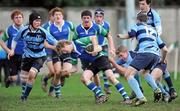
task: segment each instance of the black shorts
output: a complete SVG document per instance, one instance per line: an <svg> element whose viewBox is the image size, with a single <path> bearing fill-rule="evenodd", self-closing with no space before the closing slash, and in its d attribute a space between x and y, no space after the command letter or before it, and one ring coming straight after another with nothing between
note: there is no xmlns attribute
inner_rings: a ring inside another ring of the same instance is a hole
<svg viewBox="0 0 180 111"><path fill-rule="evenodd" d="M107 56L102 56L96 59L96 60L92 62L93 63L88 66L90 67L87 67L87 70L91 70L95 76L99 71L105 71L109 69L113 69L112 68Z"/></svg>
<svg viewBox="0 0 180 111"><path fill-rule="evenodd" d="M52 56L52 58L53 64L54 64L59 61L63 63L66 62L71 63L72 57L71 59L71 54L64 54L58 55L55 51Z"/></svg>
<svg viewBox="0 0 180 111"><path fill-rule="evenodd" d="M81 66L83 70L86 70L92 63L91 62L80 59L81 63Z"/></svg>
<svg viewBox="0 0 180 111"><path fill-rule="evenodd" d="M13 76L18 74L18 73L21 69L21 65L22 55L19 55L15 54L15 55L11 57L9 61L10 61L10 76Z"/></svg>
<svg viewBox="0 0 180 111"><path fill-rule="evenodd" d="M45 55L44 57L36 58L23 58L22 61L21 69L24 71L30 72L29 71L31 68L32 67L38 70L39 73L40 69L43 65L46 59Z"/></svg>
<svg viewBox="0 0 180 111"><path fill-rule="evenodd" d="M131 66L137 70L138 71L140 71L142 69L148 70L152 70L157 64L159 62L160 58L158 55L151 53L138 53L135 57L130 64L130 66Z"/></svg>

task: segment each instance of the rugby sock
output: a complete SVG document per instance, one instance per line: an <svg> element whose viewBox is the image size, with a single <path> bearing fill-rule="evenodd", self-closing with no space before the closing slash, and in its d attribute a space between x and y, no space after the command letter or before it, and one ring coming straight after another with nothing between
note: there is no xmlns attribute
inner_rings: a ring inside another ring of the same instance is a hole
<svg viewBox="0 0 180 111"><path fill-rule="evenodd" d="M102 91L102 87L101 86L97 86L98 89Z"/></svg>
<svg viewBox="0 0 180 111"><path fill-rule="evenodd" d="M46 76L43 78L44 82L48 83L47 82L48 80L48 76Z"/></svg>
<svg viewBox="0 0 180 111"><path fill-rule="evenodd" d="M56 97L62 96L61 95L61 90L60 92L61 86L61 84L58 84L54 86L55 92Z"/></svg>
<svg viewBox="0 0 180 111"><path fill-rule="evenodd" d="M156 83L155 82L155 81L150 74L148 74L144 77L146 81L151 87L152 87L153 91L157 89L158 88Z"/></svg>
<svg viewBox="0 0 180 111"><path fill-rule="evenodd" d="M94 92L95 96L98 97L105 94L102 93L102 90L101 90L95 85L96 84L92 82L87 85L87 86L90 90Z"/></svg>
<svg viewBox="0 0 180 111"><path fill-rule="evenodd" d="M121 83L117 83L115 86L118 91L123 97L125 99L129 99L129 97L124 89L123 85Z"/></svg>
<svg viewBox="0 0 180 111"><path fill-rule="evenodd" d="M164 89L162 84L161 83L157 83L158 86L163 94L168 95L169 95Z"/></svg>
<svg viewBox="0 0 180 111"><path fill-rule="evenodd" d="M110 87L109 86L109 84L107 76L104 74L103 74L104 86L106 88Z"/></svg>
<svg viewBox="0 0 180 111"><path fill-rule="evenodd" d="M173 88L173 84L171 78L170 77L170 73L166 70L163 75L163 77L167 84L170 90L170 88Z"/></svg>
<svg viewBox="0 0 180 111"><path fill-rule="evenodd" d="M141 87L141 83L139 74L137 74L139 73L135 74L134 78L136 79L140 87Z"/></svg>
<svg viewBox="0 0 180 111"><path fill-rule="evenodd" d="M130 77L128 80L128 83L133 91L135 92L137 98L139 99L144 97L144 96L139 87L139 85L137 81L134 77Z"/></svg>
<svg viewBox="0 0 180 111"><path fill-rule="evenodd" d="M25 87L24 97L28 97L28 96L32 89L32 84L26 83L26 89Z"/></svg>
<svg viewBox="0 0 180 111"><path fill-rule="evenodd" d="M26 86L26 83L24 82L22 82L22 87L21 85L22 89L22 95L24 95Z"/></svg>
<svg viewBox="0 0 180 111"><path fill-rule="evenodd" d="M54 90L54 86L55 85L51 84L49 89L49 93L53 92Z"/></svg>

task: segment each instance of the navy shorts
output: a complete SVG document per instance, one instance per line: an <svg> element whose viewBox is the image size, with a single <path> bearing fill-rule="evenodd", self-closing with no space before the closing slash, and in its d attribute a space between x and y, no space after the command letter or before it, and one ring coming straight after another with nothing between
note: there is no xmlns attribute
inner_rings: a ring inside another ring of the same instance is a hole
<svg viewBox="0 0 180 111"><path fill-rule="evenodd" d="M21 69L25 71L29 72L29 71L31 68L32 67L38 70L39 73L40 69L43 65L46 59L46 57L41 57L39 58L23 58L22 61Z"/></svg>
<svg viewBox="0 0 180 111"><path fill-rule="evenodd" d="M137 70L138 71L140 71L142 69L148 70L152 70L157 64L158 62L159 64L160 57L158 55L151 53L137 53L137 54L134 58L130 64L130 66L131 66Z"/></svg>
<svg viewBox="0 0 180 111"><path fill-rule="evenodd" d="M167 68L167 64L165 63L159 63L154 67L157 68L161 69L164 74Z"/></svg>

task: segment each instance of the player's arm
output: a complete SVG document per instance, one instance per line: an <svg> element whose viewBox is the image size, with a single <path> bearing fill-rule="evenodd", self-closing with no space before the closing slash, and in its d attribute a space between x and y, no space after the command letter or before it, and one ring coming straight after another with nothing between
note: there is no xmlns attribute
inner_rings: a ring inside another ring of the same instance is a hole
<svg viewBox="0 0 180 111"><path fill-rule="evenodd" d="M44 44L45 48L47 48L55 50L56 48L56 46L54 45L50 45L45 39Z"/></svg>
<svg viewBox="0 0 180 111"><path fill-rule="evenodd" d="M0 44L3 49L9 54L11 51L6 45L3 40L0 40Z"/></svg>
<svg viewBox="0 0 180 111"><path fill-rule="evenodd" d="M3 33L0 37L0 44L3 49L8 53L10 53L10 49L9 49L4 41L6 41L8 38L6 33L5 32L1 32Z"/></svg>
<svg viewBox="0 0 180 111"><path fill-rule="evenodd" d="M102 48L99 44L98 46L98 41L96 36L92 36L90 37L93 47L94 47L94 51L90 53L93 55L97 55L98 52L102 51Z"/></svg>
<svg viewBox="0 0 180 111"><path fill-rule="evenodd" d="M117 37L121 39L128 39L136 37L137 35L136 36L137 30L137 25L135 24L130 30L130 32L129 30L127 34L118 34Z"/></svg>
<svg viewBox="0 0 180 111"><path fill-rule="evenodd" d="M117 34L117 37L121 39L129 39L130 38L128 34Z"/></svg>
<svg viewBox="0 0 180 111"><path fill-rule="evenodd" d="M112 55L113 58L115 55L115 49L114 42L112 37L111 32L109 32L107 37L109 46L109 54Z"/></svg>
<svg viewBox="0 0 180 111"><path fill-rule="evenodd" d="M167 47L166 46L166 45L159 36L156 38L157 43L159 47L162 51L161 55L162 57L161 58L161 62L165 62L168 51Z"/></svg>
<svg viewBox="0 0 180 111"><path fill-rule="evenodd" d="M109 60L114 68L117 68L115 69L119 72L117 73L124 74L125 74L127 69L127 68L124 67L116 63L116 62L113 58L109 58Z"/></svg>
<svg viewBox="0 0 180 111"><path fill-rule="evenodd" d="M47 31L43 29L44 32L46 36L46 41L44 45L46 45L47 49L48 47L51 48L51 44L53 44L55 46L56 45L58 41ZM47 41L48 44L46 44Z"/></svg>

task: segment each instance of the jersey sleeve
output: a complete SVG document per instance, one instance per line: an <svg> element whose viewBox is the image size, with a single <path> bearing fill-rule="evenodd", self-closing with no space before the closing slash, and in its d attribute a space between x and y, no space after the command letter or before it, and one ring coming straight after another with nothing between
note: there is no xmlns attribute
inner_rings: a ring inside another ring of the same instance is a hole
<svg viewBox="0 0 180 111"><path fill-rule="evenodd" d="M89 44L91 44L91 40L89 36L87 37L80 38L76 40L75 41L80 44L85 46Z"/></svg>
<svg viewBox="0 0 180 111"><path fill-rule="evenodd" d="M154 19L154 23L157 33L158 31L158 35L161 35L162 33L161 19L158 13L154 11L153 12L153 19L154 17L153 21Z"/></svg>
<svg viewBox="0 0 180 111"><path fill-rule="evenodd" d="M44 30L42 31L44 31L46 35L46 39L49 44L56 44L58 42L48 31Z"/></svg>
<svg viewBox="0 0 180 111"><path fill-rule="evenodd" d="M156 38L156 40L158 45L160 49L164 47L166 45L159 36Z"/></svg>
<svg viewBox="0 0 180 111"><path fill-rule="evenodd" d="M108 31L109 30L107 30L101 26L99 25L98 24L97 34L99 34L105 37L107 37Z"/></svg>
<svg viewBox="0 0 180 111"><path fill-rule="evenodd" d="M128 32L129 37L132 38L137 36L137 25L132 26L131 28Z"/></svg>
<svg viewBox="0 0 180 111"><path fill-rule="evenodd" d="M8 38L9 38L7 34L7 29L4 33L3 31L2 34L0 36L0 40L3 40L4 42L8 40Z"/></svg>

